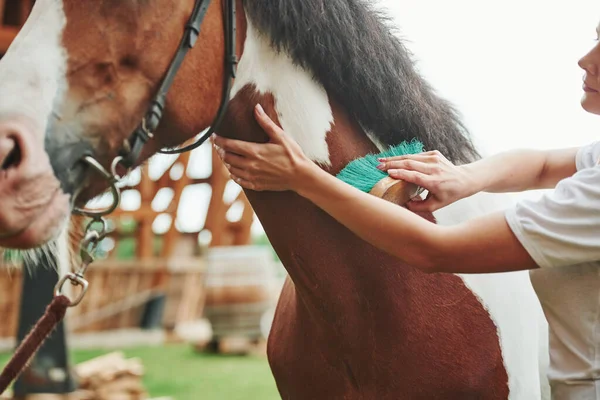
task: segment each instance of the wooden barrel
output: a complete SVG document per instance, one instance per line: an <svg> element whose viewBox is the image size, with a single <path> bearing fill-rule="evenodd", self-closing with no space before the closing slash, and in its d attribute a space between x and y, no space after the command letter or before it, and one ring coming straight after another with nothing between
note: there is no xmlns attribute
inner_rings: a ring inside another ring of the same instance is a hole
<svg viewBox="0 0 600 400"><path fill-rule="evenodd" d="M264 336L261 327L261 320L266 312L273 307L274 300L273 289L275 274L274 263L270 249L262 246L237 246L233 247L221 247L211 248L207 254L207 264L205 280L206 289L205 310L205 316L211 324L213 333L213 339L218 340L228 337L243 337L253 339L259 339Z"/></svg>

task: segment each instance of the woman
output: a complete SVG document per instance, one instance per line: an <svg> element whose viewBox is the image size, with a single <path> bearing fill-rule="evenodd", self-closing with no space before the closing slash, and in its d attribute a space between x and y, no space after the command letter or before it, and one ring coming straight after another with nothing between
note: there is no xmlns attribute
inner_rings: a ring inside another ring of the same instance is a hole
<svg viewBox="0 0 600 400"><path fill-rule="evenodd" d="M555 188L537 201L522 201L510 209L471 220L455 226L438 226L403 208L357 190L325 172L304 156L300 148L256 105L255 117L271 139L268 144L255 144L216 137L213 141L233 178L243 187L255 190L293 190L313 202L365 240L425 272L486 273L533 269L532 280L550 325L551 367L549 373L554 399L600 399L600 164L600 141L583 147L547 151L521 150L504 153L463 166L454 166L436 151L382 160L380 168L394 178L418 184L430 192L426 200L410 202L407 207L413 211L432 211L479 191L510 192L544 188ZM585 72L582 105L586 111L600 115L600 43L578 62ZM247 172L250 162L255 168L252 174Z"/></svg>

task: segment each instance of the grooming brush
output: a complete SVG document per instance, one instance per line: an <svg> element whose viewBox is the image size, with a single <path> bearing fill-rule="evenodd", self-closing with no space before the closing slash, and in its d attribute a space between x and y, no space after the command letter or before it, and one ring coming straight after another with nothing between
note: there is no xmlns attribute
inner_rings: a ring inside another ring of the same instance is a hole
<svg viewBox="0 0 600 400"><path fill-rule="evenodd" d="M337 178L364 192L368 193L399 205L403 205L412 199L420 195L424 189L414 184L391 178L387 172L376 169L380 163L377 159L412 154L417 154L423 152L423 144L417 140L413 140L410 142L403 142L388 149L378 154L370 154L352 161L341 171L337 174Z"/></svg>

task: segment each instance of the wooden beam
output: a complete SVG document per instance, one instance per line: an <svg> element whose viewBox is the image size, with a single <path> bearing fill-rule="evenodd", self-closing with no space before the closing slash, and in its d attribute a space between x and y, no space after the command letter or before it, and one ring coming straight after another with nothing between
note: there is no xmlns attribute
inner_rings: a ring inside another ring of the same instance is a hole
<svg viewBox="0 0 600 400"><path fill-rule="evenodd" d="M19 13L19 22L22 26L25 23L30 13L33 6L33 0L21 0L20 4Z"/></svg>
<svg viewBox="0 0 600 400"><path fill-rule="evenodd" d="M244 208L243 213L241 218L238 222L239 229L234 236L234 241L233 245L246 245L250 244L251 240L251 228L254 221L254 212L252 207L248 200L243 191L241 191L238 199L244 203Z"/></svg>
<svg viewBox="0 0 600 400"><path fill-rule="evenodd" d="M8 26L0 27L0 53L5 54L12 42L19 32L20 28Z"/></svg>
<svg viewBox="0 0 600 400"><path fill-rule="evenodd" d="M5 0L0 0L0 25L2 25L4 20L5 9L6 7Z"/></svg>
<svg viewBox="0 0 600 400"><path fill-rule="evenodd" d="M143 259L154 257L154 237L152 229L152 225L157 213L153 214L155 215L145 214L138 222L138 234L136 252L138 258ZM151 209L151 204L155 194L155 190L154 183L148 175L148 166L146 163L142 168L141 176L142 176L139 187L140 197L141 195L141 205L147 209Z"/></svg>
<svg viewBox="0 0 600 400"><path fill-rule="evenodd" d="M188 177L186 172L189 164L191 153L187 153L181 154L178 161L184 165L184 174L179 180L172 183L171 186L174 192L173 198L171 202L171 206L178 207L184 190L190 183L190 178ZM170 228L165 235L163 245L161 256L167 258L172 256L175 249L179 234L175 226L178 215L177 208L172 215L172 223Z"/></svg>
<svg viewBox="0 0 600 400"><path fill-rule="evenodd" d="M112 218L117 219L123 217L129 217L139 222L144 219L151 218L155 218L159 213L153 210L150 205L142 205L139 209L131 211L126 211L119 208L114 211L108 218L114 219Z"/></svg>
<svg viewBox="0 0 600 400"><path fill-rule="evenodd" d="M204 228L212 233L212 237L211 246L222 246L224 243L224 232L227 223L226 218L226 214L229 206L224 203L223 197L226 186L229 179L229 173L218 156L214 148L212 148L212 193L208 208L206 220Z"/></svg>
<svg viewBox="0 0 600 400"><path fill-rule="evenodd" d="M194 178L189 180L191 185L200 184L211 184L212 182L211 178Z"/></svg>

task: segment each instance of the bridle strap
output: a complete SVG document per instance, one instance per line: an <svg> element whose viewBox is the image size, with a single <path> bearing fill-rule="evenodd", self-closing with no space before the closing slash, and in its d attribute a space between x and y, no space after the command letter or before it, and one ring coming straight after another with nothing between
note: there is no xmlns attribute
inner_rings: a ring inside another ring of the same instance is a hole
<svg viewBox="0 0 600 400"><path fill-rule="evenodd" d="M152 138L162 119L167 94L188 52L196 43L200 33L200 28L210 4L210 0L197 0L189 20L185 27L185 32L173 59L166 73L163 81L155 97L152 101L141 123L126 142L119 154L121 158L120 164L129 169L133 167L137 161L145 144ZM215 131L221 122L225 114L229 100L232 82L235 77L238 62L236 52L236 0L224 0L224 27L225 45L224 78L221 102L216 116L210 128L194 144L178 149L163 149L158 152L165 154L177 154L193 150L205 142Z"/></svg>
<svg viewBox="0 0 600 400"><path fill-rule="evenodd" d="M163 149L158 152L164 154L179 154L193 150L202 145L216 130L222 121L227 109L232 85L232 79L235 79L238 62L236 52L236 0L227 0L223 3L225 8L224 12L225 50L224 80L222 90L221 102L215 118L210 127L193 143L182 148L168 149Z"/></svg>

